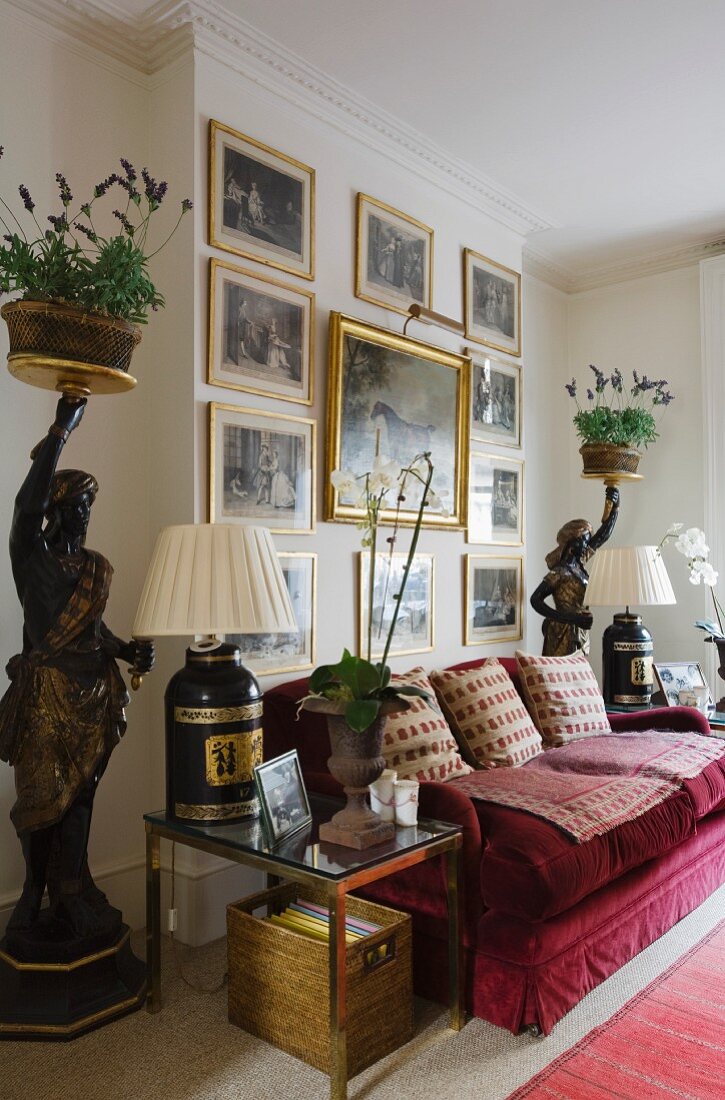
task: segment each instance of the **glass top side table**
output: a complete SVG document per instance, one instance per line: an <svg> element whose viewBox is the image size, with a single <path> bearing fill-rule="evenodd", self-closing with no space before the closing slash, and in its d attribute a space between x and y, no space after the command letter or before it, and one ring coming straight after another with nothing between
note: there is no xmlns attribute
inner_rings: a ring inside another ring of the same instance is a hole
<svg viewBox="0 0 725 1100"><path fill-rule="evenodd" d="M414 827L398 827L392 841L361 852L319 841L317 834L320 823L329 819L340 805L334 799L310 796L313 824L271 846L258 819L236 824L210 826L169 818L164 811L145 814L146 844L146 868L148 1012L158 1012L161 1007L160 941L160 839L166 839L258 869L276 877L324 887L330 914L330 984L331 1058L330 1100L346 1100L348 1075L346 1045L346 946L345 935L346 895L356 889L441 854L446 859L449 953L449 1007L451 1028L458 1031L465 1023L463 972L462 881L459 855L463 837L460 827L423 818Z"/></svg>

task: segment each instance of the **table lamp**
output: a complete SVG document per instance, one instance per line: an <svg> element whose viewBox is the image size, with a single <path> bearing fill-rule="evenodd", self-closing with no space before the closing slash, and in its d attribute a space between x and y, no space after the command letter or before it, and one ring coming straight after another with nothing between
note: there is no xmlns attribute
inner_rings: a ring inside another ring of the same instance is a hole
<svg viewBox="0 0 725 1100"><path fill-rule="evenodd" d="M641 615L630 613L630 606L675 604L676 600L661 554L655 546L601 548L595 553L589 571L590 580L585 594L588 606L625 606L625 612L615 614L612 624L603 633L603 700L610 705L642 707L650 704L653 687L653 643L651 633L643 626Z"/></svg>
<svg viewBox="0 0 725 1100"><path fill-rule="evenodd" d="M223 524L200 524L167 527L159 533L134 622L133 637L143 639L182 635L201 636L186 652L186 665L171 678L165 694L166 736L167 813L174 818L209 824L223 824L254 816L259 812L254 783L254 765L262 761L262 692L253 674L242 663L239 646L221 641L218 635L293 632L298 628L270 532L266 528Z"/></svg>

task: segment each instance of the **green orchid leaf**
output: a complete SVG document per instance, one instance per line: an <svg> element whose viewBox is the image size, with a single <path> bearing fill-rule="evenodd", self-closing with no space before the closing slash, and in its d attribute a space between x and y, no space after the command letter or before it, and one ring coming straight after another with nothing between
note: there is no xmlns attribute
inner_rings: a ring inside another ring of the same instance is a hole
<svg viewBox="0 0 725 1100"><path fill-rule="evenodd" d="M391 679L391 669L386 664L385 666L378 662L375 666L378 672L380 679L380 687L383 689L387 688Z"/></svg>
<svg viewBox="0 0 725 1100"><path fill-rule="evenodd" d="M312 672L309 682L310 691L315 694L320 694L323 688L333 681L333 668L328 665L321 665Z"/></svg>
<svg viewBox="0 0 725 1100"><path fill-rule="evenodd" d="M348 702L345 713L345 719L352 730L361 733L368 729L377 718L380 707L380 700L366 699L358 699Z"/></svg>
<svg viewBox="0 0 725 1100"><path fill-rule="evenodd" d="M427 701L430 701L431 697L430 693L420 688L410 685L392 685L391 689L394 695L401 696L421 697Z"/></svg>

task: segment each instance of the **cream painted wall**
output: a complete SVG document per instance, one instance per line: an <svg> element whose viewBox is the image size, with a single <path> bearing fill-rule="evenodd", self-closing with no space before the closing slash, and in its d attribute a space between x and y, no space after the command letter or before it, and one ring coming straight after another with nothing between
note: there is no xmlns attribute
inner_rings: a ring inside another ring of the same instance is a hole
<svg viewBox="0 0 725 1100"><path fill-rule="evenodd" d="M622 488L621 514L610 545L657 544L672 521L703 528L705 497L703 398L700 341L699 268L693 266L570 297L569 310L568 376L584 382L591 362L608 374L619 367L630 380L632 368L655 378L666 377L676 398L661 418L659 440L646 452L639 466L645 480ZM653 633L656 660L705 660L709 655L701 633L691 625L708 610L706 590L689 585L685 560L671 548L665 551L665 562L678 600L675 606L642 609L643 621ZM557 505L559 512L551 532L561 523L580 514L595 522L601 515L603 496L601 483L581 480L575 432L569 421L567 448L569 471L569 498ZM592 662L598 671L601 663L600 638L616 609L597 608L592 633ZM568 395L559 390L561 407L570 413Z"/></svg>

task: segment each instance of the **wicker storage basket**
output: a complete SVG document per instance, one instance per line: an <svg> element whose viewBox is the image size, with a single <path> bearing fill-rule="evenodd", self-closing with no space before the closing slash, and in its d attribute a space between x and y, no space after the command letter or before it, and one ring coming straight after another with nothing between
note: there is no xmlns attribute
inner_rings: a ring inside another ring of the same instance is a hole
<svg viewBox="0 0 725 1100"><path fill-rule="evenodd" d="M583 461L583 473L588 474L602 475L609 474L615 475L618 473L635 474L642 454L638 449L621 445L602 443L588 443L581 446L580 451Z"/></svg>
<svg viewBox="0 0 725 1100"><path fill-rule="evenodd" d="M16 301L3 306L0 312L8 327L10 343L10 355L37 356L88 363L127 372L129 368L132 354L141 337L138 327L126 321L108 318L71 307L36 301Z"/></svg>
<svg viewBox="0 0 725 1100"><path fill-rule="evenodd" d="M276 925L252 915L252 911L266 905L276 912L298 898L326 905L324 892L287 882L227 907L229 989L228 1010L230 1021L322 1071L330 1073L329 970L328 944ZM411 916L352 896L347 897L347 914L381 925L381 930L347 947L347 1039L348 1077L352 1077L410 1039L413 1030L412 1011ZM382 962L376 949L387 943L387 955Z"/></svg>

